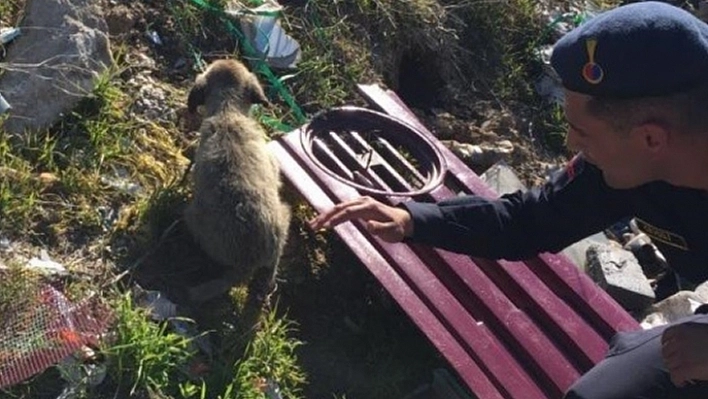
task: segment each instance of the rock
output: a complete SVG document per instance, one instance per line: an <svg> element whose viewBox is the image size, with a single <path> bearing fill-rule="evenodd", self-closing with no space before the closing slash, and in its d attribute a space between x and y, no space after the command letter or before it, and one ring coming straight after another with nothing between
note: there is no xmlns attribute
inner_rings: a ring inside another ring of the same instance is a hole
<svg viewBox="0 0 708 399"><path fill-rule="evenodd" d="M644 275L638 262L631 252L609 245L590 245L587 251L588 266L586 271L594 281L604 289L622 306L628 310L643 310L653 303L655 296L649 281Z"/></svg>
<svg viewBox="0 0 708 399"><path fill-rule="evenodd" d="M706 281L699 285L694 291L702 300L703 302L708 303L708 281Z"/></svg>
<svg viewBox="0 0 708 399"><path fill-rule="evenodd" d="M465 162L473 167L481 167L485 169L509 156L514 150L514 145L508 140L501 140L492 145L488 144L482 144L478 145L466 143L462 143L454 140L443 140L440 142L451 150L451 151Z"/></svg>
<svg viewBox="0 0 708 399"><path fill-rule="evenodd" d="M698 294L692 291L679 291L679 292L651 306L646 311L647 315L642 319L641 324L642 328L647 329L670 323L682 318L693 315L695 310L701 305L708 302Z"/></svg>
<svg viewBox="0 0 708 399"><path fill-rule="evenodd" d="M137 15L131 11L131 9L124 5L119 5L112 8L106 13L105 19L108 29L109 34L113 37L118 37L127 35L133 29L137 21Z"/></svg>
<svg viewBox="0 0 708 399"><path fill-rule="evenodd" d="M590 247L594 245L604 245L611 246L611 241L607 238L603 232L598 232L571 245L562 250L561 253L568 257L580 270L587 271L587 262L588 264L587 252Z"/></svg>
<svg viewBox="0 0 708 399"><path fill-rule="evenodd" d="M526 187L520 180L512 168L503 161L499 161L486 170L480 177L493 189L500 195L512 193L520 190L522 191L526 191Z"/></svg>
<svg viewBox="0 0 708 399"><path fill-rule="evenodd" d="M113 62L109 47L106 24L102 16L100 3L90 0L28 0L21 35L11 45L4 60L3 73L0 77L0 91L12 107L8 112L9 116L2 127L11 134L20 135L26 130L39 130L49 127L64 114L72 110L81 99L92 91L95 79Z"/></svg>
<svg viewBox="0 0 708 399"><path fill-rule="evenodd" d="M165 122L175 120L177 116L176 112L169 102L169 94L154 80L150 77L144 74L139 74L127 82L129 86L136 88L137 94L135 101L130 110L130 115L135 118L145 121L161 121Z"/></svg>

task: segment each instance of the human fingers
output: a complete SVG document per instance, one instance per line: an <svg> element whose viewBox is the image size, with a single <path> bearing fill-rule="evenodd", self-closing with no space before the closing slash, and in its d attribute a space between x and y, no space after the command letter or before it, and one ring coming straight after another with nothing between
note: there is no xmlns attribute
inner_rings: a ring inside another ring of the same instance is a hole
<svg viewBox="0 0 708 399"><path fill-rule="evenodd" d="M347 221L356 219L375 220L386 220L386 214L380 208L384 205L372 199L367 197L363 197L358 199L339 204L334 207L317 218L311 223L311 227L316 230L322 228L330 228Z"/></svg>
<svg viewBox="0 0 708 399"><path fill-rule="evenodd" d="M353 200L348 201L337 204L331 208L321 213L317 216L308 222L308 223L312 229L317 230L321 229L325 223L331 219L335 215L340 212L343 208L349 207L362 202L361 197Z"/></svg>

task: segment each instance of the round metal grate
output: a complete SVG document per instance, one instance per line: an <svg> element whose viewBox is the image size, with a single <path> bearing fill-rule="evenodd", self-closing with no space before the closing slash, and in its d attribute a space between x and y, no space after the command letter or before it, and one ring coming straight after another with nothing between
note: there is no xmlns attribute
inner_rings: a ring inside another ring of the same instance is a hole
<svg viewBox="0 0 708 399"><path fill-rule="evenodd" d="M421 132L406 123L385 114L364 108L348 106L332 109L316 115L311 122L304 126L300 136L303 149L315 164L329 175L341 182L368 194L398 196L413 196L423 194L430 191L442 183L446 167L444 159L437 146Z"/></svg>

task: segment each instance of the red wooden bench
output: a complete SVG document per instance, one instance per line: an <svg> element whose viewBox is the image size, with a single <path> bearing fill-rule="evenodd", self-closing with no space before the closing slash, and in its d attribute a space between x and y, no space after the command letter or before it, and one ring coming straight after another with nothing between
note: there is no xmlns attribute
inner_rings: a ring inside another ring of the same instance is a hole
<svg viewBox="0 0 708 399"><path fill-rule="evenodd" d="M358 223L343 223L334 229L337 234L378 280L445 358L474 395L481 399L502 398L558 398L582 374L603 358L610 338L617 332L639 329L637 322L605 293L562 255L543 254L523 262L499 261L473 258L421 245L388 244L371 235ZM362 191L322 169L323 163L315 161L303 138L311 137L303 127L280 138L270 144L286 178L319 213L342 201L362 196ZM497 196L482 180L436 140L394 93L372 85L361 85L360 90L372 107L401 120L420 132L444 159L445 169L442 184L427 192L414 196L417 201L437 201L457 195L460 191L490 197ZM330 161L328 167L346 169L346 161ZM381 186L370 177L359 180L360 185ZM398 196L379 196L393 204L406 199ZM346 149L345 157L357 158L353 150ZM411 189L401 180L401 186ZM353 148L358 143L348 143Z"/></svg>

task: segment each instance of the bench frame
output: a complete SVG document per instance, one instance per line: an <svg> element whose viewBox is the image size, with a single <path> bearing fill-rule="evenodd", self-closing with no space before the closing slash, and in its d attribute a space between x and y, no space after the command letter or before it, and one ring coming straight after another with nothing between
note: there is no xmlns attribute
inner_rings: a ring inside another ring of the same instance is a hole
<svg viewBox="0 0 708 399"><path fill-rule="evenodd" d="M638 323L587 276L562 255L543 254L523 262L480 259L416 244L389 244L373 236L357 221L336 226L334 231L369 270L446 359L464 384L480 399L510 398L525 399L558 398L583 373L604 357L610 339L616 332L640 329ZM299 137L302 127L271 142L269 147L278 160L285 177L317 212L322 212L340 202L362 196L357 190L334 179L316 166L303 151ZM437 145L449 166L444 184L415 200L438 201L455 196L460 191L486 197L497 197L496 193L433 136L418 120L397 95L376 85L359 85L360 91L372 107L401 120L421 131ZM406 199L388 197L390 205Z"/></svg>

